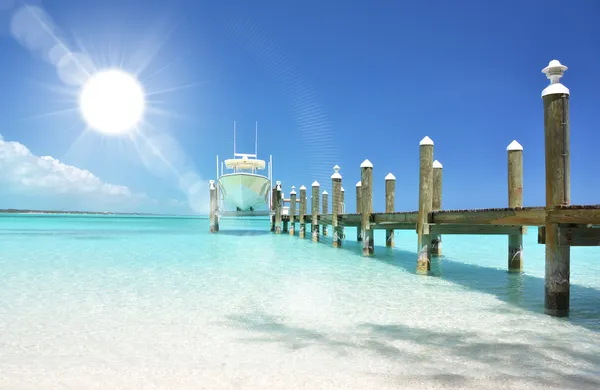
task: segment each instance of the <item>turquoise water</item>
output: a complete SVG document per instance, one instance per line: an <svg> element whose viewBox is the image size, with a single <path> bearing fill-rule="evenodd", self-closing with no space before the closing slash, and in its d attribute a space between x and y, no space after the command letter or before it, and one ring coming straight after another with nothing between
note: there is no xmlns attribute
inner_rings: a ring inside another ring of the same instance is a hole
<svg viewBox="0 0 600 390"><path fill-rule="evenodd" d="M208 234L208 220L191 218L148 217L0 215L0 389L265 389L520 388L600 388L600 248L573 248L571 272L572 294L570 319L556 319L543 314L544 247L537 244L537 231L530 228L524 239L524 275L506 274L507 238L488 236L445 236L438 277L416 276L415 231L396 231L396 250L384 248L384 232L376 231L375 258L362 258L354 229L347 229L343 249L332 249L330 236L318 243L268 232L268 221L225 220L218 234Z"/></svg>

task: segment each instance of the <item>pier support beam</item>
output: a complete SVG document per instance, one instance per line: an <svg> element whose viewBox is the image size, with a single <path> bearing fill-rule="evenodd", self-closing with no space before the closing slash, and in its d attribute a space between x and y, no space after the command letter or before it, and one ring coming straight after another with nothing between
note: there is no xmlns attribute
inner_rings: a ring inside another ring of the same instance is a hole
<svg viewBox="0 0 600 390"><path fill-rule="evenodd" d="M312 193L311 202L312 212L311 224L312 242L319 242L319 225L318 221L319 209L319 196L320 186L318 182L314 181L312 184Z"/></svg>
<svg viewBox="0 0 600 390"><path fill-rule="evenodd" d="M297 194L296 193L295 186L292 186L292 189L290 193L290 197L289 218L289 234L293 236L295 233L295 224L296 202L296 198Z"/></svg>
<svg viewBox="0 0 600 390"><path fill-rule="evenodd" d="M282 214L282 199L281 182L277 180L276 184L275 193L276 195L274 204L275 206L275 234L281 234Z"/></svg>
<svg viewBox="0 0 600 390"><path fill-rule="evenodd" d="M210 180L209 183L210 199L209 208L210 226L209 230L211 233L215 233L219 231L218 210L217 188L214 180Z"/></svg>
<svg viewBox="0 0 600 390"><path fill-rule="evenodd" d="M433 184L432 207L432 211L437 211L441 210L442 200L442 177L443 167L441 163L436 159L433 163ZM438 257L442 255L442 241L441 234L432 232L431 237L431 255Z"/></svg>
<svg viewBox="0 0 600 390"><path fill-rule="evenodd" d="M333 194L332 205L332 218L333 240L333 247L338 248L342 246L342 238L339 220L339 216L341 213L341 193L342 177L339 172L340 168L337 164L334 167L334 173L331 177L332 181L332 190Z"/></svg>
<svg viewBox="0 0 600 390"><path fill-rule="evenodd" d="M523 208L523 148L515 139L507 146L508 158L508 207L513 208ZM523 268L523 237L521 228L521 233L517 234L510 234L508 237L508 272L522 272Z"/></svg>
<svg viewBox="0 0 600 390"><path fill-rule="evenodd" d="M418 238L418 256L416 273L425 275L430 271L431 263L431 237L428 216L432 208L433 165L433 141L427 136L420 141L420 162L419 185L419 204L417 228Z"/></svg>
<svg viewBox="0 0 600 390"><path fill-rule="evenodd" d="M322 193L322 215L324 215L328 214L328 194L326 190L325 189ZM327 237L328 233L328 229L326 224L322 224L322 235Z"/></svg>
<svg viewBox="0 0 600 390"><path fill-rule="evenodd" d="M549 85L542 92L544 111L545 165L546 183L546 213L563 206L570 205L569 118L569 104L570 90L559 82L567 67L552 59L547 67L542 70L551 81ZM545 313L553 316L562 317L568 316L570 303L570 247L566 245L561 245L559 224L551 222L545 222Z"/></svg>
<svg viewBox="0 0 600 390"><path fill-rule="evenodd" d="M300 188L300 204L299 221L300 225L299 230L299 238L305 239L306 230L305 215L306 215L307 207L307 205L306 188L303 184Z"/></svg>
<svg viewBox="0 0 600 390"><path fill-rule="evenodd" d="M276 223L275 218L276 203L277 195L277 185L274 185L272 189L271 199L271 203L270 207L271 213L270 219L271 227L270 231L275 233L275 227Z"/></svg>
<svg viewBox="0 0 600 390"><path fill-rule="evenodd" d="M361 181L356 182L356 212L357 214L361 214L362 192L362 188ZM357 240L358 242L362 241L361 229L359 226L357 229Z"/></svg>
<svg viewBox="0 0 600 390"><path fill-rule="evenodd" d="M390 172L385 178L385 213L393 213L395 210L395 190L396 180L395 176ZM394 247L394 229L386 229L386 247Z"/></svg>
<svg viewBox="0 0 600 390"><path fill-rule="evenodd" d="M373 211L372 203L373 165L369 160L365 160L360 166L361 170L361 229L362 233L361 233L363 245L363 256L373 256L374 252L374 237L370 222L370 218Z"/></svg>

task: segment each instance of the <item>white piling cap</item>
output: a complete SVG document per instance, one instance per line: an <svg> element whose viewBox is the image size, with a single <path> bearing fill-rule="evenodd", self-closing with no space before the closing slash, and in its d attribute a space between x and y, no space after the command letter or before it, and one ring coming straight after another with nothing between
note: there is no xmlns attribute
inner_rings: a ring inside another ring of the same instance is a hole
<svg viewBox="0 0 600 390"><path fill-rule="evenodd" d="M303 184L300 188L300 190L306 190L306 188Z"/></svg>
<svg viewBox="0 0 600 390"><path fill-rule="evenodd" d="M331 177L331 179L342 179L342 177L340 173L339 174L340 167L337 165L336 165L332 168L334 169L334 173Z"/></svg>
<svg viewBox="0 0 600 390"><path fill-rule="evenodd" d="M328 195L328 193L325 189L322 193L324 195Z"/></svg>
<svg viewBox="0 0 600 390"><path fill-rule="evenodd" d="M550 81L550 85L545 88L542 92L541 96L543 97L547 95L554 94L564 94L569 95L570 93L569 89L562 84L561 85L560 79L568 68L560 63L558 60L552 60L542 71Z"/></svg>
<svg viewBox="0 0 600 390"><path fill-rule="evenodd" d="M215 180L209 180L209 187L210 189L214 189L215 187Z"/></svg>
<svg viewBox="0 0 600 390"><path fill-rule="evenodd" d="M388 181L392 180L396 180L396 178L392 173L388 173L388 175L386 175L385 180Z"/></svg>
<svg viewBox="0 0 600 390"><path fill-rule="evenodd" d="M522 145L521 145L515 140L513 140L507 147L507 151L522 151L523 149Z"/></svg>
<svg viewBox="0 0 600 390"><path fill-rule="evenodd" d="M317 187L321 185L316 181L315 180L312 184L312 187Z"/></svg>
<svg viewBox="0 0 600 390"><path fill-rule="evenodd" d="M427 136L426 136L420 141L420 145L422 146L425 145L429 145L433 146L434 144L434 142Z"/></svg>
<svg viewBox="0 0 600 390"><path fill-rule="evenodd" d="M360 168L373 168L373 164L367 159L361 163Z"/></svg>
<svg viewBox="0 0 600 390"><path fill-rule="evenodd" d="M437 168L439 169L443 168L442 164L437 160L436 159L433 163L433 168Z"/></svg>
<svg viewBox="0 0 600 390"><path fill-rule="evenodd" d="M344 192L345 191L343 187L341 187L341 192Z"/></svg>
<svg viewBox="0 0 600 390"><path fill-rule="evenodd" d="M356 187L361 187L362 185L361 181L359 181L356 183Z"/></svg>
<svg viewBox="0 0 600 390"><path fill-rule="evenodd" d="M292 191L291 189L290 195L296 195L295 186L292 186Z"/></svg>

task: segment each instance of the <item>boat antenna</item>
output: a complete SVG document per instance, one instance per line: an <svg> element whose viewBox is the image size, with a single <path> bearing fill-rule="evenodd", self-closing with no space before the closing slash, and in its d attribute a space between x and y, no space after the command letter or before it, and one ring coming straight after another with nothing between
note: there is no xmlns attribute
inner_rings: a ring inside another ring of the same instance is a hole
<svg viewBox="0 0 600 390"><path fill-rule="evenodd" d="M236 121L234 121L234 157L236 153Z"/></svg>
<svg viewBox="0 0 600 390"><path fill-rule="evenodd" d="M255 125L255 158L258 158L257 150L258 140L258 125L256 120Z"/></svg>

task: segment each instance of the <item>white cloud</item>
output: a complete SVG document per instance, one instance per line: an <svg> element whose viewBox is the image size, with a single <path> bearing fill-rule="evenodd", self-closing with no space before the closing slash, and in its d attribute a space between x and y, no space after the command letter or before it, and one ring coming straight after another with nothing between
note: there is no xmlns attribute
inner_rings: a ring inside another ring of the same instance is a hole
<svg viewBox="0 0 600 390"><path fill-rule="evenodd" d="M13 192L22 193L30 195L71 195L105 201L109 203L127 201L139 202L147 199L146 195L134 193L126 186L106 183L89 171L65 164L50 156L36 156L24 145L18 142L5 141L0 134L0 188L7 189Z"/></svg>

